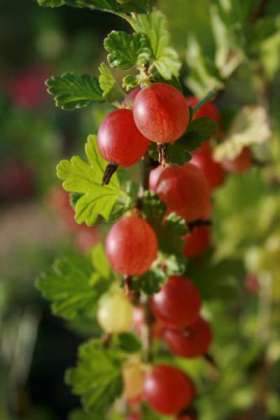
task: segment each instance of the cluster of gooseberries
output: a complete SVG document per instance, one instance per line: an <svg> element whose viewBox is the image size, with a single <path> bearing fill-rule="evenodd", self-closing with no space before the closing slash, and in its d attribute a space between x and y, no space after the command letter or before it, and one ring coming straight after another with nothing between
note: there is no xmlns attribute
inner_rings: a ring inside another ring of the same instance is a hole
<svg viewBox="0 0 280 420"><path fill-rule="evenodd" d="M148 328L150 340L160 339L166 348L176 356L188 358L200 357L207 354L212 340L212 333L209 323L201 315L201 299L199 290L192 280L184 276L169 276L160 291L147 300L140 297L133 308L131 296L122 289L113 289L101 298L97 316L99 324L107 334L117 334L133 330L145 342ZM199 100L193 97L185 98L175 87L162 83L156 83L142 89L137 89L130 93L123 103L123 107L110 113L100 127L98 135L98 146L103 157L111 163L110 175L119 166L128 167L141 160L149 148L149 142L155 142L160 146L174 142L182 136L188 127L190 116L189 108L195 106ZM159 197L166 207L167 214L174 212L185 220L191 231L185 236L184 253L187 258L197 258L208 249L211 243L211 236L208 224L212 210L212 191L224 182L226 171L241 172L251 165L251 154L249 149L245 149L234 161L219 163L214 160L212 146L209 139L205 139L202 145L193 153L191 161L182 166L161 164L149 172L149 189ZM171 415L178 419L196 419L191 405L196 393L196 388L190 377L179 368L163 363L146 365L137 354L123 366L124 397L135 409L143 400L155 411L164 415ZM135 209L115 223L110 230L106 239L106 254L114 270L126 279L141 275L149 270L157 258L158 252L158 241L154 228L147 221L139 209ZM213 103L207 102L191 118L199 118L205 116L219 122L219 111ZM141 419L139 411L132 409L128 419Z"/></svg>
<svg viewBox="0 0 280 420"><path fill-rule="evenodd" d="M115 289L103 296L99 302L98 321L106 334L116 334L132 330L145 341L148 327L152 340L160 339L169 351L179 357L194 358L207 354L212 340L212 333L209 323L201 315L201 298L198 288L192 280L184 276L170 276L160 290L144 303L139 299L133 308L130 294L125 294L122 289ZM150 141L161 145L174 142L180 138L187 129L190 118L189 108L195 106L199 100L193 97L186 98L174 87L161 83L155 83L148 87L132 91L125 100L122 108L116 110L109 114L101 126L98 135L98 143L101 154L115 169L119 166L127 167L141 160L148 149ZM244 172L251 164L251 151L245 148L235 160L219 163L214 160L212 146L209 139L205 139L201 146L193 153L191 161L181 166L161 164L149 172L149 189L158 196L165 205L168 214L173 212L185 219L191 229L184 239L184 255L189 259L198 257L208 249L211 243L211 233L207 222L211 216L212 206L211 200L212 192L223 183L227 172ZM195 385L189 376L177 367L160 363L147 366L138 356L128 361L123 367L124 397L134 407L144 401L149 404L152 409L161 414L174 416L178 419L196 419L195 414L190 407L196 393ZM155 231L137 208L114 224L106 239L106 254L114 270L126 278L141 275L149 270L158 256L158 243ZM213 103L207 102L191 118L198 118L206 116L219 123L220 118L219 111ZM136 420L141 418L139 411L133 409L128 418Z"/></svg>

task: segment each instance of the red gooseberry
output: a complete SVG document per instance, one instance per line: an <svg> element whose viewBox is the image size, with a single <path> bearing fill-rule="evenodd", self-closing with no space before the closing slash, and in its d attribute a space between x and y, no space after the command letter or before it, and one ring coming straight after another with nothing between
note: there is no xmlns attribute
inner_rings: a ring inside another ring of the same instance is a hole
<svg viewBox="0 0 280 420"><path fill-rule="evenodd" d="M202 171L193 164L188 163L183 166L166 166L165 168L159 167L151 171L150 178L150 189L155 192L165 204L169 213L175 212L180 216L186 219L188 222L200 219L208 219L211 214L212 209L210 188Z"/></svg>
<svg viewBox="0 0 280 420"><path fill-rule="evenodd" d="M193 230L186 235L184 239L184 251L183 251L185 256L190 259L195 258L201 255L208 249L211 244L211 239L210 230L208 226L198 226L193 228Z"/></svg>
<svg viewBox="0 0 280 420"><path fill-rule="evenodd" d="M109 113L98 130L98 146L101 154L108 162L125 167L128 167L134 164L140 160L148 149L148 140L140 133L135 124L131 110L122 108Z"/></svg>
<svg viewBox="0 0 280 420"><path fill-rule="evenodd" d="M168 365L161 364L154 366L152 370L146 376L144 384L144 398L153 409L158 412L165 415L175 415L179 413L190 404L194 397L195 393L195 388L193 383L190 378L179 369Z"/></svg>
<svg viewBox="0 0 280 420"><path fill-rule="evenodd" d="M179 276L171 276L164 285L161 290L152 297L151 302L151 307L153 314L167 326L178 328L182 328L190 325L198 318L201 305L201 300L199 290L191 280L185 277Z"/></svg>
<svg viewBox="0 0 280 420"><path fill-rule="evenodd" d="M164 83L155 83L150 86L143 89L138 93L134 100L133 109L134 120L140 132L147 138L152 141L159 143L170 143L175 141L180 138L187 128L189 120L189 111L184 97L181 92L174 87Z"/></svg>
<svg viewBox="0 0 280 420"><path fill-rule="evenodd" d="M142 274L148 270L155 259L157 255L158 245L157 239L154 231L150 225L142 218L135 214L125 217L124 217L115 223L108 234L106 241L106 253L108 258L111 263L114 270L124 275L138 275Z"/></svg>
<svg viewBox="0 0 280 420"><path fill-rule="evenodd" d="M189 358L199 357L208 352L209 347L212 341L212 331L208 322L200 317L192 324L186 328L182 330L166 329L164 333L164 339L168 345L171 352L179 356Z"/></svg>

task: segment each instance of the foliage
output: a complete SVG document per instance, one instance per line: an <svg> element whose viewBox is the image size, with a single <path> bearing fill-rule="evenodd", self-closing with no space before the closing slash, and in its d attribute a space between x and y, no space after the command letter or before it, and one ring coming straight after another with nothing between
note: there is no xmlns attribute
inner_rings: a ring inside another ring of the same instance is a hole
<svg viewBox="0 0 280 420"><path fill-rule="evenodd" d="M80 157L76 156L72 157L71 160L62 160L57 167L57 175L63 182L63 186L66 191L73 193L77 193L82 194L75 204L76 218L77 223L85 223L90 226L95 223L99 215L108 220L115 204L122 194L117 177L114 175L109 185L102 186L102 181L104 170L108 163L102 158L97 149L95 136L89 136L85 148L85 152L89 163L84 162Z"/></svg>
<svg viewBox="0 0 280 420"><path fill-rule="evenodd" d="M203 0L199 1L202 16L194 15L194 20L201 19L203 31L192 24L192 11L199 7L185 2L160 2L165 9L180 11L183 27L175 29L180 34L183 64L172 44L165 16L147 1L89 0L37 0L41 6L59 7L66 5L101 10L119 15L129 23L133 32L113 31L105 38L104 47L107 54L107 62L100 65L98 78L91 75L64 74L48 79L48 89L60 109L76 109L94 104L96 111L103 102L119 108L124 95L123 88L127 91L137 86L145 86L154 81L166 82L181 88L186 95L190 91L202 100L191 112L190 125L181 139L167 147L167 163L182 165L192 157L192 153L206 140L211 138L211 146L215 147L214 158L219 161L236 158L244 146L251 146L256 160L269 168L250 170L247 174L229 175L224 186L214 193L213 248L197 259L187 261L183 256L183 238L188 231L186 222L174 214L166 215L166 209L157 196L127 182L131 177L138 182L139 178L133 169L113 175L109 185L102 186L103 173L107 164L98 152L94 135L89 136L85 147L86 161L76 156L58 163L57 174L65 190L75 195L74 205L77 223L89 225L111 222L135 207L152 226L158 237L160 253L150 270L142 275L132 277L130 293L145 299L159 291L169 275L184 274L192 279L198 287L205 305L203 311L210 319L214 327L216 337L212 352L217 360L220 378L217 382L215 368L206 366L205 360L193 361L176 358L171 362L181 367L195 378L199 386L200 396L196 403L199 414L204 420L221 420L242 414L249 416L257 404L258 392L254 395L253 385L247 379L255 370L258 383L258 366L261 373L272 353L277 355L277 339L255 339L258 327L269 329L274 321L267 325L265 315L261 314L257 327L253 326L257 316L256 301L246 293L242 281L248 272L260 277L262 290L267 290L263 280L270 278L272 301L280 299L279 274L279 201L277 194L279 179L279 133L271 140L276 118L267 105L270 93L268 83L275 78L280 64L274 57L279 45L279 16L258 16L260 12L254 1L216 0L209 5ZM78 410L71 415L71 420L92 420L105 417L109 411L110 419L124 419L123 415L112 409L113 402L121 396L122 386L120 367L127 355L143 351L141 342L131 331L114 337L107 347L101 339L92 340L80 347L78 366L67 373L67 382L81 399L88 413ZM50 271L39 279L38 286L45 297L51 301L54 313L71 320L95 315L99 298L108 289L113 277L102 247L92 249L90 258L72 258L58 260ZM208 117L193 119L196 111L215 96L223 111L220 127ZM170 360L165 347L160 347L157 342L151 350L156 361ZM272 419L279 407L272 392L266 409ZM141 413L148 419L163 419L144 405ZM155 145L150 147L149 156L158 161L158 151ZM244 91L248 92L249 100L243 96ZM274 53L269 52L272 44Z"/></svg>

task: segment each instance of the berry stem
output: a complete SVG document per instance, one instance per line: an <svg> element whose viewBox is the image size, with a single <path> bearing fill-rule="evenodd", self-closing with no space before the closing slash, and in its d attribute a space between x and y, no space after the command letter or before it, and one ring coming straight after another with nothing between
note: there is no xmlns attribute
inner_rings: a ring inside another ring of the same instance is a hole
<svg viewBox="0 0 280 420"><path fill-rule="evenodd" d="M167 162L167 145L165 144L159 144L157 145L158 151L158 158L159 162L162 166L166 166Z"/></svg>
<svg viewBox="0 0 280 420"><path fill-rule="evenodd" d="M102 181L102 186L107 185L109 184L111 179L113 175L116 171L118 169L118 165L111 163L109 163L106 168L104 172L104 173Z"/></svg>

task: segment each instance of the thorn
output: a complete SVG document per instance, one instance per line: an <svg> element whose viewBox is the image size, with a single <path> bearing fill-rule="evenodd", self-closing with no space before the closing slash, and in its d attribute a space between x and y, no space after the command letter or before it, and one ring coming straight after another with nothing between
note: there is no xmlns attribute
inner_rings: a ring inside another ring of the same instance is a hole
<svg viewBox="0 0 280 420"><path fill-rule="evenodd" d="M194 228L202 226L210 226L212 225L212 221L210 220L198 219L187 223L189 229L191 232Z"/></svg>
<svg viewBox="0 0 280 420"><path fill-rule="evenodd" d="M118 169L118 165L117 165L113 163L109 163L106 168L104 172L103 178L102 181L102 186L107 185L109 184L111 179L113 175L116 171Z"/></svg>
<svg viewBox="0 0 280 420"><path fill-rule="evenodd" d="M157 144L158 154L158 158L159 162L162 166L166 166L167 162L167 145L165 144Z"/></svg>
<svg viewBox="0 0 280 420"><path fill-rule="evenodd" d="M214 367L215 367L217 370L218 366L214 358L210 353L206 353L204 356L205 360L209 363Z"/></svg>
<svg viewBox="0 0 280 420"><path fill-rule="evenodd" d="M108 348L110 345L112 339L112 335L108 333L106 334L104 334L101 339L102 345L106 348Z"/></svg>

